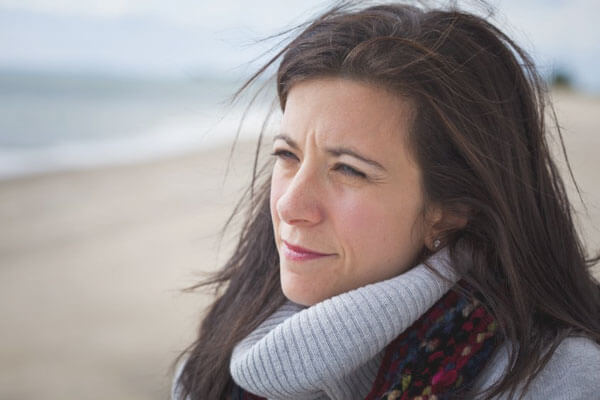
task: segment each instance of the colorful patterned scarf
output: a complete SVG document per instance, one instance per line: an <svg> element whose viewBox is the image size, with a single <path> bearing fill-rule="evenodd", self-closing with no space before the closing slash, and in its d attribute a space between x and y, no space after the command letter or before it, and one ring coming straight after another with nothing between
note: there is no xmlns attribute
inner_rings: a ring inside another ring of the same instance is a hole
<svg viewBox="0 0 600 400"><path fill-rule="evenodd" d="M469 390L475 379L499 343L495 320L475 296L465 296L454 290L450 290L412 325L388 345L372 388L365 400L446 400L454 398L460 398L460 394ZM231 400L265 400L234 384ZM456 284L474 293L463 280Z"/></svg>

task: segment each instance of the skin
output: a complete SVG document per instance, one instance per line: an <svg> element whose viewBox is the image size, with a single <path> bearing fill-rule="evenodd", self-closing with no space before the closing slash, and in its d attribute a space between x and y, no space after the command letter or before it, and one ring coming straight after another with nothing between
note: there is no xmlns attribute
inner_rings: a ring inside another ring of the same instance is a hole
<svg viewBox="0 0 600 400"><path fill-rule="evenodd" d="M296 303L309 306L341 293L398 275L413 267L415 258L425 245L431 247L435 218L429 223L425 222L420 170L412 158L406 143L411 109L407 101L373 85L341 78L319 78L295 84L289 93L280 129L273 142L273 151L276 158L272 174L270 205L276 244L280 257L281 286L286 297ZM288 258L284 242L328 255L316 259L299 261ZM354 156L330 151L342 147L354 151L359 156L379 164L382 168Z"/></svg>

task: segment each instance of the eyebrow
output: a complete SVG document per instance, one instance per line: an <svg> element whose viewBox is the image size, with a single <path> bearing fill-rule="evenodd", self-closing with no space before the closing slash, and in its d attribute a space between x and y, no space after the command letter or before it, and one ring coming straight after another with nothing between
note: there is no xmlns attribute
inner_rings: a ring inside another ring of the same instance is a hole
<svg viewBox="0 0 600 400"><path fill-rule="evenodd" d="M339 146L335 147L326 149L327 153L331 154L337 157L345 154L356 158L366 163L384 171L387 171L381 164L376 161L363 156L355 151L349 148ZM280 139L285 141L289 146L299 151L299 147L295 141L289 136L285 134L278 134L273 137L273 141Z"/></svg>

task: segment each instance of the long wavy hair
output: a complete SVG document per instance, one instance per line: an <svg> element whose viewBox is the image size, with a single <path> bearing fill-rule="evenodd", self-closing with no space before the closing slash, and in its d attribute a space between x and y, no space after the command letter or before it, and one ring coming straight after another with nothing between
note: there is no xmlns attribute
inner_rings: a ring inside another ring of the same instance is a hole
<svg viewBox="0 0 600 400"><path fill-rule="evenodd" d="M497 321L503 339L517 344L511 352L509 372L485 394L490 398L500 393L514 393L522 383L525 388L546 364L561 340L570 335L584 335L600 343L600 286L588 270L599 258L589 260L573 221L571 204L548 145L548 129L545 122L546 88L529 56L499 29L481 17L454 9L429 9L393 3L368 7L339 3L309 23L236 92L237 96L280 60L275 78L280 109L285 110L287 96L296 83L320 77L338 77L370 83L410 100L416 113L408 136L411 150L422 172L422 184L426 201L440 205L469 219L464 228L446 231L444 238L457 269L466 261L459 255L468 254L472 263L464 278L483 295L485 303ZM286 301L280 286L279 258L275 243L269 207L270 177L269 163L258 172L255 164L252 184L233 214L246 206L246 215L237 246L224 267L189 289L214 286L215 301L207 308L196 339L178 358L187 358L180 380L183 395L195 399L227 399L234 385L228 368L233 347ZM567 158L560 130L555 123L561 149Z"/></svg>

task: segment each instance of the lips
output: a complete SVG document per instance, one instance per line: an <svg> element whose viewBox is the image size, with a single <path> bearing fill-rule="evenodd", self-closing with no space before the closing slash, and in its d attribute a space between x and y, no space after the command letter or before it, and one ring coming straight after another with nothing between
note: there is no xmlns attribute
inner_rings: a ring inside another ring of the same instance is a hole
<svg viewBox="0 0 600 400"><path fill-rule="evenodd" d="M323 257L329 256L332 254L326 254L318 252L298 246L292 245L287 242L283 239L282 251L285 256L289 259L295 261L299 261L310 260Z"/></svg>

